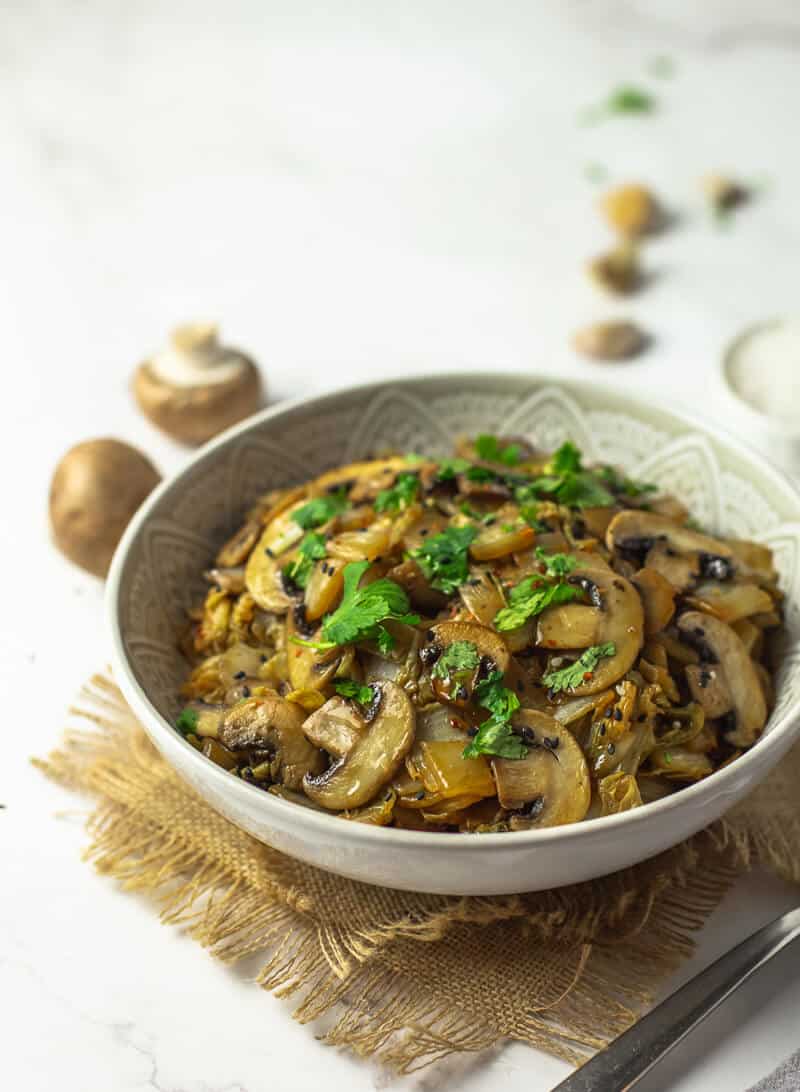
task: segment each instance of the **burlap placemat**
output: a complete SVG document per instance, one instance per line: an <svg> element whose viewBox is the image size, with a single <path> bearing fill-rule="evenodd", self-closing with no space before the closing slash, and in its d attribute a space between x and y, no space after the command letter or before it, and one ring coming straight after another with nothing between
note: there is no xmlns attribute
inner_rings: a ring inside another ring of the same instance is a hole
<svg viewBox="0 0 800 1092"><path fill-rule="evenodd" d="M149 890L158 901L164 922L181 925L216 955L227 962L264 952L258 983L281 996L296 996L295 1018L304 1023L330 1011L337 1018L323 1040L371 1056L403 1072L457 1051L479 1051L507 1038L521 1040L576 1064L625 1029L646 1008L664 980L692 950L692 938L737 875L757 861L787 879L800 882L800 806L797 802L800 750L796 748L762 787L723 822L653 860L604 879L544 893L490 898L464 898L405 893L348 881L293 860L259 844L209 808L172 771L155 750L111 681L98 675L85 690L79 725L68 728L61 749L36 764L52 778L98 799L88 824L92 842L85 856L129 890Z"/></svg>

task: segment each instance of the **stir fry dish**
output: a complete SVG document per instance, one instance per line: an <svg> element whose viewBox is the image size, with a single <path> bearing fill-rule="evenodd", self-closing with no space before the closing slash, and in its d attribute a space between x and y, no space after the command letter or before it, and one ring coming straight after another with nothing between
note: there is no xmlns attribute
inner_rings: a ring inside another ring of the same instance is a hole
<svg viewBox="0 0 800 1092"><path fill-rule="evenodd" d="M681 501L608 465L588 466L572 442L546 454L522 439L484 435L457 443L454 458L391 455L334 469L301 486L265 494L216 557L205 602L193 611L181 646L194 666L181 692L186 704L175 725L194 747L233 775L285 799L356 822L438 832L514 831L565 824L629 810L708 776L754 744L765 726L773 695L771 667L782 608L771 552L755 542L712 537L693 522Z"/></svg>

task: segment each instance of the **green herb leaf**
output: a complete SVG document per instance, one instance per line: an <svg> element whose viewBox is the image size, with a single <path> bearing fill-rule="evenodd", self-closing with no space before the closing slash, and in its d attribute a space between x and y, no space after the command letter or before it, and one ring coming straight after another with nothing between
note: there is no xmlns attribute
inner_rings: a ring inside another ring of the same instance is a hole
<svg viewBox="0 0 800 1092"><path fill-rule="evenodd" d="M596 474L611 491L617 494L633 498L649 493L658 492L658 486L654 484L636 481L619 472L616 468L610 465L605 465L597 470Z"/></svg>
<svg viewBox="0 0 800 1092"><path fill-rule="evenodd" d="M442 460L439 464L437 474L437 479L441 481L446 481L454 479L458 475L464 473L469 470L472 465L469 461L463 458L456 457Z"/></svg>
<svg viewBox="0 0 800 1092"><path fill-rule="evenodd" d="M465 473L468 480L479 483L484 483L495 480L499 476L489 468L475 465L468 468Z"/></svg>
<svg viewBox="0 0 800 1092"><path fill-rule="evenodd" d="M380 491L377 496L374 505L376 512L398 511L407 507L413 502L417 495L419 488L419 479L416 474L405 472L398 475L392 487L388 489Z"/></svg>
<svg viewBox="0 0 800 1092"><path fill-rule="evenodd" d="M548 607L573 601L584 595L581 588L564 583L565 577L576 568L577 561L574 557L561 553L549 555L540 546L536 551L536 557L545 565L545 573L531 575L512 588L509 594L509 604L495 615L494 626L503 633L516 629Z"/></svg>
<svg viewBox="0 0 800 1092"><path fill-rule="evenodd" d="M528 752L528 748L520 736L514 732L510 723L505 721L499 721L491 717L481 724L476 735L464 749L462 753L462 758L474 758L480 755L492 755L517 760L525 758Z"/></svg>
<svg viewBox="0 0 800 1092"><path fill-rule="evenodd" d="M512 444L501 448L497 436L489 434L481 434L476 438L475 449L478 457L487 461L500 463L510 466L515 466L520 462L521 454L521 447L517 444Z"/></svg>
<svg viewBox="0 0 800 1092"><path fill-rule="evenodd" d="M526 756L528 748L522 738L514 732L510 722L514 714L520 707L519 699L515 693L502 685L503 675L498 671L493 671L488 678L479 683L474 692L475 699L481 706L489 711L490 715L480 726L476 735L464 749L462 757L473 758L483 754L495 755L512 759L520 759Z"/></svg>
<svg viewBox="0 0 800 1092"><path fill-rule="evenodd" d="M470 673L478 666L480 658L476 645L469 641L456 641L449 645L442 653L432 669L432 676L448 681L452 677L464 673Z"/></svg>
<svg viewBox="0 0 800 1092"><path fill-rule="evenodd" d="M350 679L342 679L334 682L334 688L337 693L346 698L353 700L362 705L370 705L374 698L374 691L372 686L358 683L357 681Z"/></svg>
<svg viewBox="0 0 800 1092"><path fill-rule="evenodd" d="M494 620L494 626L500 633L517 629L530 619L551 606L572 602L582 596L582 589L566 583L547 583L540 577L531 576L525 579L513 589L510 595L510 604L497 613Z"/></svg>
<svg viewBox="0 0 800 1092"><path fill-rule="evenodd" d="M176 728L181 734L185 736L195 731L197 726L198 718L198 712L187 707L182 710L176 721Z"/></svg>
<svg viewBox="0 0 800 1092"><path fill-rule="evenodd" d="M469 577L468 556L468 549L478 533L477 529L472 523L458 527L453 526L425 541L422 546L412 552L412 556L416 559L432 587L447 594L453 594Z"/></svg>
<svg viewBox="0 0 800 1092"><path fill-rule="evenodd" d="M335 611L325 616L321 629L322 641L312 642L293 637L295 643L322 650L365 640L376 640L381 651L386 651L393 646L393 637L380 623L391 619L415 625L420 620L418 615L410 613L408 596L401 586L386 578L376 580L362 588L358 586L361 578L370 565L368 560L346 564L343 573L343 593L341 602Z"/></svg>
<svg viewBox="0 0 800 1092"><path fill-rule="evenodd" d="M599 646L592 646L584 651L582 655L574 662L563 668L545 675L542 680L543 684L553 693L574 689L585 681L587 676L591 676L600 659L614 655L616 651L615 643L607 643Z"/></svg>
<svg viewBox="0 0 800 1092"><path fill-rule="evenodd" d="M313 498L294 512L291 518L304 530L310 530L325 523L336 515L344 511L348 504L346 494L344 490L337 491L323 496Z"/></svg>
<svg viewBox="0 0 800 1092"><path fill-rule="evenodd" d="M287 579L293 583L297 588L305 589L316 561L322 559L326 556L325 537L317 532L309 532L301 541L299 548L299 556L284 567L283 572Z"/></svg>
<svg viewBox="0 0 800 1092"><path fill-rule="evenodd" d="M537 559L545 565L545 570L548 575L552 577L563 578L571 573L577 567L577 559L573 556L562 553L557 553L549 556L541 547L537 547L535 552Z"/></svg>
<svg viewBox="0 0 800 1092"><path fill-rule="evenodd" d="M546 468L547 473L527 484L518 486L515 490L515 498L518 504L525 504L544 495L552 497L557 503L575 508L611 506L616 498L605 486L599 473L582 467L581 451L568 440L555 452Z"/></svg>
<svg viewBox="0 0 800 1092"><path fill-rule="evenodd" d="M558 476L582 470L582 455L580 449L570 441L566 441L555 451L549 462L549 468L553 474Z"/></svg>
<svg viewBox="0 0 800 1092"><path fill-rule="evenodd" d="M642 88L631 84L625 84L617 87L612 90L604 101L583 112L582 119L585 123L591 124L611 117L627 115L639 115L652 113L656 106L656 100L649 92Z"/></svg>

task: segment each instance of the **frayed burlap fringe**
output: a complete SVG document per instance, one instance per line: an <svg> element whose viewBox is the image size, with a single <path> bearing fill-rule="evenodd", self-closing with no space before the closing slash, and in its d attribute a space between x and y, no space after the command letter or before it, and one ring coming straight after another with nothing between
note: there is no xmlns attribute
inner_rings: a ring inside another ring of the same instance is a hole
<svg viewBox="0 0 800 1092"><path fill-rule="evenodd" d="M785 878L800 882L800 809L794 803L793 787L800 773L800 753L794 752L758 792L726 820L656 859L600 880L549 892L494 898L459 898L392 891L345 880L290 859L258 843L219 816L181 782L152 747L111 680L97 675L87 687L60 750L35 763L52 778L98 799L88 825L92 840L85 856L126 889L152 892L165 922L181 926L219 958L232 962L259 952L264 960L257 982L279 996L296 998L295 1018L306 1023L325 1015L336 1018L323 1040L407 1072L456 1052L479 1052L506 1038L518 1039L577 1064L631 1024L652 999L667 975L691 952L693 936L740 872L758 862Z"/></svg>

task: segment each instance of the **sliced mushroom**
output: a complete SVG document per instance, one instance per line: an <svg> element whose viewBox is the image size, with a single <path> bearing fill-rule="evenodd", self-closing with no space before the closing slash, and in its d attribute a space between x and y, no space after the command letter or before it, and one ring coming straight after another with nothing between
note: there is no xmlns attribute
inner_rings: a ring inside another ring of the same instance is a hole
<svg viewBox="0 0 800 1092"><path fill-rule="evenodd" d="M216 556L216 565L223 568L229 568L238 566L244 563L258 540L262 530L261 525L256 519L246 521L226 542L220 549Z"/></svg>
<svg viewBox="0 0 800 1092"><path fill-rule="evenodd" d="M734 729L726 733L727 741L738 747L750 747L759 736L766 722L767 708L757 671L741 640L731 626L712 616L696 611L688 611L678 619L678 628L685 640L696 647L708 661L715 664L723 676L731 696L736 723Z"/></svg>
<svg viewBox="0 0 800 1092"><path fill-rule="evenodd" d="M329 540L327 544L327 549L330 556L345 562L364 560L374 561L389 552L392 529L392 519L388 516L374 520L369 527L359 530L342 532Z"/></svg>
<svg viewBox="0 0 800 1092"><path fill-rule="evenodd" d="M216 567L206 571L204 575L207 580L228 594L239 594L245 590L245 571L243 566L228 568L222 568Z"/></svg>
<svg viewBox="0 0 800 1092"><path fill-rule="evenodd" d="M417 562L411 558L408 558L387 572L388 578L398 584L406 590L412 606L424 611L434 614L443 608L447 602L447 597L432 587Z"/></svg>
<svg viewBox="0 0 800 1092"><path fill-rule="evenodd" d="M709 719L713 719L724 716L733 709L733 700L722 671L715 665L703 664L687 665L685 672L692 699L700 705Z"/></svg>
<svg viewBox="0 0 800 1092"><path fill-rule="evenodd" d="M496 522L484 528L470 545L470 554L476 561L487 561L530 549L536 540L536 533L533 528L523 522L516 513L506 521L503 517L503 512L501 508Z"/></svg>
<svg viewBox="0 0 800 1092"><path fill-rule="evenodd" d="M219 740L231 750L263 750L274 753L271 772L273 779L292 789L300 789L306 775L312 777L321 772L324 765L322 753L303 734L303 723L307 715L300 707L281 698L276 692L257 698L248 699L233 707L226 716L219 730Z"/></svg>
<svg viewBox="0 0 800 1092"><path fill-rule="evenodd" d="M496 758L492 760L498 797L503 808L519 813L510 819L511 829L553 826L580 821L587 813L591 798L589 770L582 750L568 729L546 714L531 710L520 710L514 718L513 725L532 746L525 758L519 760Z"/></svg>
<svg viewBox="0 0 800 1092"><path fill-rule="evenodd" d="M456 679L432 678L433 691L437 699L465 708L472 703L474 687L493 670L498 670L505 676L514 665L506 642L498 633L478 623L455 621L442 623L432 626L426 633L428 643L419 652L423 664L434 664L451 644L465 642L474 645L477 651L478 663L468 676Z"/></svg>
<svg viewBox="0 0 800 1092"><path fill-rule="evenodd" d="M372 499L381 491L390 487L399 472L411 470L411 466L405 456L393 456L382 459L367 460L336 468L323 474L313 482L311 489L312 495L318 495L346 486L349 490L349 498L352 503L359 503Z"/></svg>
<svg viewBox="0 0 800 1092"><path fill-rule="evenodd" d="M598 628L598 611L594 607L578 603L571 603L565 605L550 607L539 616L537 629L536 644L545 649L584 649L596 643L596 635Z"/></svg>
<svg viewBox="0 0 800 1092"><path fill-rule="evenodd" d="M330 559L323 559L314 565L305 588L304 598L306 619L310 622L318 620L325 614L334 610L340 600L343 588L343 571L346 563L340 560Z"/></svg>
<svg viewBox="0 0 800 1092"><path fill-rule="evenodd" d="M598 601L595 643L599 645L610 643L616 648L613 655L600 659L589 678L569 692L574 697L595 693L606 689L619 680L634 664L644 641L644 615L641 601L637 592L630 582L611 570L595 568L588 570L578 570L569 578L571 582L579 583L587 590L591 600Z"/></svg>
<svg viewBox="0 0 800 1092"><path fill-rule="evenodd" d="M313 649L297 643L293 638L300 636L304 638L309 635L305 632L301 633L298 624L298 612L294 608L286 614L286 649L289 679L293 690L322 690L331 682L339 667L341 660L341 650L332 650L320 653Z"/></svg>
<svg viewBox="0 0 800 1092"><path fill-rule="evenodd" d="M292 518L295 512L306 502L304 498L279 513L266 527L260 539L250 555L245 570L245 580L247 589L262 609L279 614L285 614L293 603L287 592L283 578L283 569L291 558L291 549L303 539L304 531Z"/></svg>
<svg viewBox="0 0 800 1092"><path fill-rule="evenodd" d="M735 562L733 552L725 543L675 523L667 517L641 510L624 510L613 519L606 534L606 543L609 550L620 554L630 560L635 559L658 571L679 591L685 591L700 576L716 580L728 580L735 574Z"/></svg>
<svg viewBox="0 0 800 1092"><path fill-rule="evenodd" d="M331 810L339 811L362 806L372 799L396 772L414 742L415 722L414 709L409 698L401 688L390 682L374 684L380 698L376 713L365 729L362 735L348 753L338 758L322 773L310 772L303 780L304 791L311 800Z"/></svg>
<svg viewBox="0 0 800 1092"><path fill-rule="evenodd" d="M675 609L675 589L671 582L655 569L644 567L634 574L631 581L637 589L642 600L645 619L645 632L648 637L659 633L671 622Z"/></svg>
<svg viewBox="0 0 800 1092"><path fill-rule="evenodd" d="M436 646L443 651L450 645L457 642L468 642L476 645L479 657L486 657L496 669L504 673L508 671L511 659L507 645L500 635L486 626L469 622L442 622L431 627L426 634L429 646ZM427 658L424 648L422 654L423 662Z"/></svg>
<svg viewBox="0 0 800 1092"><path fill-rule="evenodd" d="M316 746L338 759L347 755L367 731L366 720L354 703L340 696L336 696L330 699L306 720L303 725L303 730L307 738Z"/></svg>
<svg viewBox="0 0 800 1092"><path fill-rule="evenodd" d="M687 597L687 604L712 614L730 624L749 617L771 611L774 604L771 596L763 589L754 584L721 584L716 582L706 581L697 586L693 591L691 597Z"/></svg>

